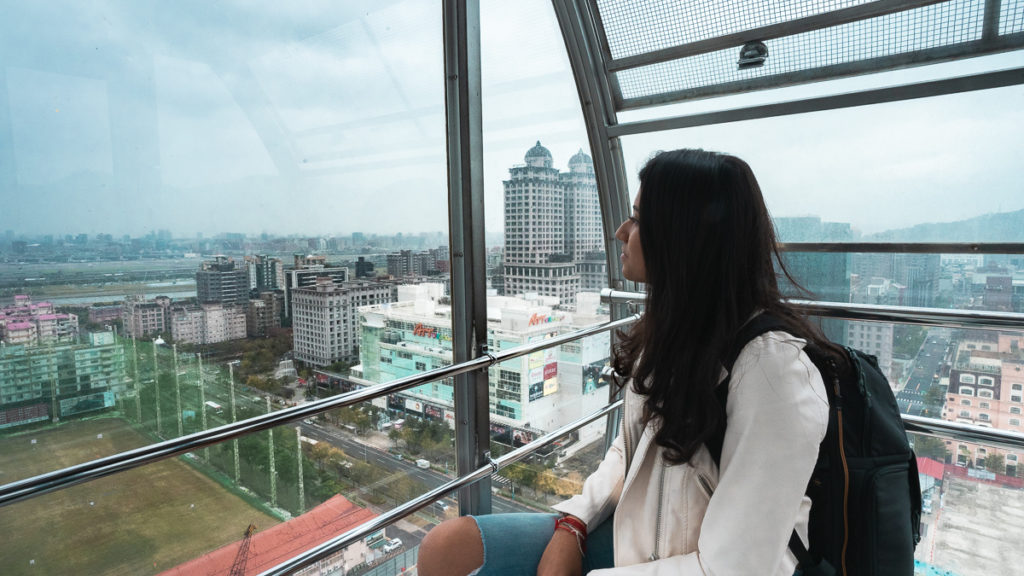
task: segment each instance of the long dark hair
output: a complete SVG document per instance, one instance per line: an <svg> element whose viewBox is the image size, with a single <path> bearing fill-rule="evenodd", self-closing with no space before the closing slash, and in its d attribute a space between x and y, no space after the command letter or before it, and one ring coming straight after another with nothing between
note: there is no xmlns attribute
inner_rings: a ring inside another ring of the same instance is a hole
<svg viewBox="0 0 1024 576"><path fill-rule="evenodd" d="M657 153L640 171L639 233L646 273L645 315L620 340L613 362L617 373L632 375L634 391L645 396L644 419L657 421L656 443L666 449L666 459L675 463L686 462L725 422L725 410L713 392L720 378L721 362L739 328L759 309L780 318L790 332L825 350L838 351L813 325L781 299L777 273L796 285L779 256L773 225L754 174L746 162L733 156L700 150L686 149Z"/></svg>

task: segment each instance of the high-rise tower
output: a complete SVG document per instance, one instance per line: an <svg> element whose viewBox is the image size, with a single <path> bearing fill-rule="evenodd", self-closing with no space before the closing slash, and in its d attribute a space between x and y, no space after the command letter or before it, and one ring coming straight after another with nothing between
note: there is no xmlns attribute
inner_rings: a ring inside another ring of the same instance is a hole
<svg viewBox="0 0 1024 576"><path fill-rule="evenodd" d="M578 266L586 257L602 250L600 211L592 161L582 150L570 160L568 172L560 173L553 165L551 152L538 142L525 155L524 164L511 167L509 179L504 182L505 235L504 272L504 290L509 296L531 292L559 298L562 306L571 305L577 292L584 288Z"/></svg>

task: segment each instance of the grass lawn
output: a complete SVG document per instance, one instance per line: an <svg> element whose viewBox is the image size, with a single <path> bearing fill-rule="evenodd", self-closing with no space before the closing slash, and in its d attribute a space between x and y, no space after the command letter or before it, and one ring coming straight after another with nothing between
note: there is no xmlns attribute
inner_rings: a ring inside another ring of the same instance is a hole
<svg viewBox="0 0 1024 576"><path fill-rule="evenodd" d="M240 538L251 521L262 531L278 522L178 459L172 459L93 481L0 508L0 548L3 560L0 572L6 575L93 574L156 574ZM103 455L111 454L146 444L146 440L118 419L71 422L47 431L0 439L0 483L7 483ZM83 458L82 450L93 451Z"/></svg>

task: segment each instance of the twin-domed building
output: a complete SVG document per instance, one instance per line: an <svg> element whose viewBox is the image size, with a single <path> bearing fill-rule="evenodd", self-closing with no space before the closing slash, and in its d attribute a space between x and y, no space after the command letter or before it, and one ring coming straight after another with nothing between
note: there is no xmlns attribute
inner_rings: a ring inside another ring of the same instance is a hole
<svg viewBox="0 0 1024 576"><path fill-rule="evenodd" d="M607 279L599 201L592 159L581 150L570 158L568 172L562 172L553 167L552 153L538 142L525 153L524 164L510 167L510 178L504 182L504 206L505 210L504 293L508 295L531 293L559 298L561 307L572 308L579 291L597 291L606 285Z"/></svg>

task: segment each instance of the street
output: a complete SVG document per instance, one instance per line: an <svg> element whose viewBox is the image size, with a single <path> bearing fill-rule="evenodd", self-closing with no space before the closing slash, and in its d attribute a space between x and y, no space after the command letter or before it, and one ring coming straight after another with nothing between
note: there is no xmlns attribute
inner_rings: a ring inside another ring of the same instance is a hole
<svg viewBox="0 0 1024 576"><path fill-rule="evenodd" d="M325 441L343 450L352 458L361 458L368 463L391 472L401 472L422 482L431 489L451 480L452 478L432 469L425 469L417 467L414 461L400 460L391 454L371 445L358 441L348 432L329 426L301 423L303 435L319 441ZM497 495L492 494L492 513L537 512L535 509Z"/></svg>
<svg viewBox="0 0 1024 576"><path fill-rule="evenodd" d="M897 402L902 413L913 415L923 415L926 408L925 397L933 386L938 385L942 375L942 369L949 355L951 332L948 328L929 328L925 339L914 360L912 371L903 388L896 394ZM941 417L941 413L933 413L928 415L936 418ZM940 402L938 409L942 410Z"/></svg>

